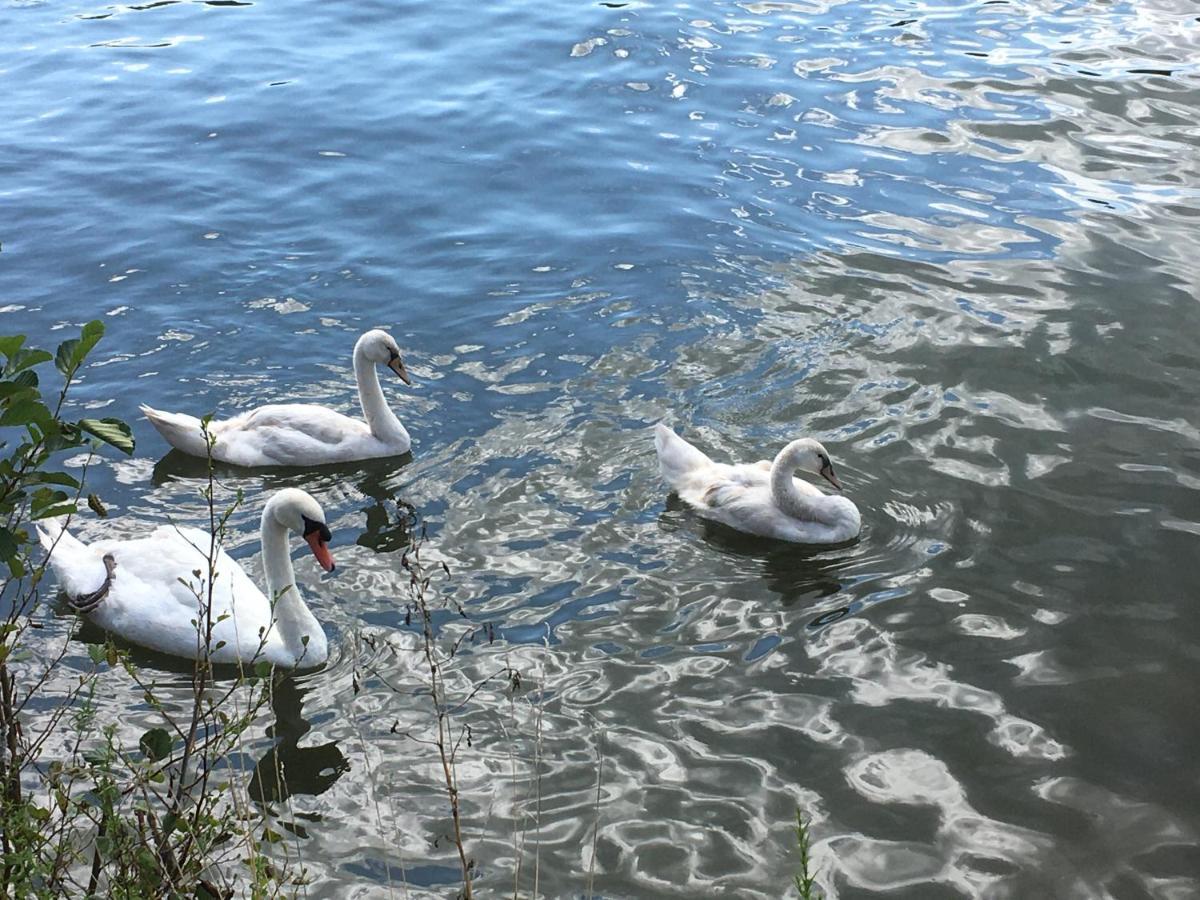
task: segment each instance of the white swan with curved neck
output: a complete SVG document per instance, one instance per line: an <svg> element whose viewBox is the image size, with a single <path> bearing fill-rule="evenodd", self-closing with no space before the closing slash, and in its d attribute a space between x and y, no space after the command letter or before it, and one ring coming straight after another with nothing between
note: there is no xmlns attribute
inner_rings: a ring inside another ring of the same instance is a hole
<svg viewBox="0 0 1200 900"><path fill-rule="evenodd" d="M365 422L314 404L270 404L226 420L212 421L208 428L215 441L212 449L213 459L239 466L308 466L406 454L412 445L409 434L388 405L381 388L375 365L386 364L407 384L412 385L395 340L383 330L371 330L361 336L354 347L353 363ZM140 409L170 445L190 455L206 457L208 451L199 419L190 415L160 411L143 404Z"/></svg>
<svg viewBox="0 0 1200 900"><path fill-rule="evenodd" d="M778 453L773 462L728 465L717 463L661 423L655 426L655 443L662 475L675 492L700 515L744 532L798 543L813 544L841 543L857 536L861 528L861 516L855 504L845 497L826 495L809 483L792 477L797 469L822 476L840 491L841 487L827 453L821 443L808 438L792 441Z"/></svg>
<svg viewBox="0 0 1200 900"><path fill-rule="evenodd" d="M327 545L331 536L321 507L307 492L289 487L274 494L263 507L261 540L267 588L265 595L223 550L218 550L212 596L212 643L206 646L207 617L201 617L201 605L190 585L207 597L195 572L207 577L210 534L195 528L160 526L145 537L126 540L104 540L85 545L56 523L50 528L39 525L39 539L49 555L49 564L73 607L99 626L135 644L179 657L209 658L215 662L266 662L289 668L319 666L327 660L327 640L322 627L300 596L288 548L288 532L301 533L324 570L333 571L334 564Z"/></svg>

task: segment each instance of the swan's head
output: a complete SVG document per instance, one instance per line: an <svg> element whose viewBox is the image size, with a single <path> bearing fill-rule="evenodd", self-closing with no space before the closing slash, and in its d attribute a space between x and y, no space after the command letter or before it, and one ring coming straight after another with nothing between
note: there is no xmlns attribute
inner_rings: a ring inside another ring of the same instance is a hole
<svg viewBox="0 0 1200 900"><path fill-rule="evenodd" d="M356 352L372 362L386 365L408 385L413 384L403 362L397 342L391 335L382 330L374 329L363 334L356 345Z"/></svg>
<svg viewBox="0 0 1200 900"><path fill-rule="evenodd" d="M798 469L822 477L838 490L843 489L836 475L828 453L820 442L813 439L806 438L791 442L782 450L777 459L784 460L793 471Z"/></svg>
<svg viewBox="0 0 1200 900"><path fill-rule="evenodd" d="M328 547L332 536L322 508L313 497L303 490L292 488L285 488L275 493L268 501L263 513L264 519L271 517L279 524L291 531L302 535L319 563L326 572L333 572L335 564Z"/></svg>

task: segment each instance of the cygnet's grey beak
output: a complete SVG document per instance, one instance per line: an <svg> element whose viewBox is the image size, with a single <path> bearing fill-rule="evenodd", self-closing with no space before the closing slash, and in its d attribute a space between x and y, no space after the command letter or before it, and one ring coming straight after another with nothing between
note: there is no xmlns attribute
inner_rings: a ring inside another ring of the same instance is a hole
<svg viewBox="0 0 1200 900"><path fill-rule="evenodd" d="M393 370L401 379L407 385L412 386L412 382L406 369L402 359L398 354L394 354L387 364L389 368Z"/></svg>
<svg viewBox="0 0 1200 900"><path fill-rule="evenodd" d="M833 469L832 464L828 463L820 469L819 474L823 477L838 490L841 491L842 487Z"/></svg>

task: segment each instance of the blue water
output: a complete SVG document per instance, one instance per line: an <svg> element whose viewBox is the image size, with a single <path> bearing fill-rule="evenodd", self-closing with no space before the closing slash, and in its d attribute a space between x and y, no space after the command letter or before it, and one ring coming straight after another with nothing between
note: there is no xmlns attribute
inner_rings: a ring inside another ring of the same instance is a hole
<svg viewBox="0 0 1200 900"><path fill-rule="evenodd" d="M534 772L541 771L540 889L547 897L584 894L596 825L595 894L610 897L783 897L796 863L790 828L797 803L814 819L815 856L828 897L1166 898L1200 894L1200 797L1195 772L1200 488L1195 226L1200 212L1197 9L1181 0L1087 4L1018 0L964 4L791 2L481 4L161 2L131 6L6 1L0 8L0 81L7 121L0 156L0 307L4 329L50 345L93 317L108 329L76 400L134 423L137 453L88 472L115 523L81 522L84 535L199 514L195 468L169 456L136 404L201 413L295 398L355 409L349 351L361 330L382 325L398 338L417 386L385 385L414 438L414 457L316 473L222 473L221 497L247 496L234 521L234 554L258 574L256 523L264 489L301 484L319 497L334 524L337 579L301 562L300 579L335 648L327 670L296 678L278 729L255 752L288 755L292 796L268 814L309 823L294 850L313 871L309 896L400 895L399 877L446 897L455 870L436 782L417 748L388 730L420 706L371 682L356 696L350 675L364 654L396 680L414 677L400 654L362 650L361 634L402 638L402 500L429 524L429 549L456 573L444 589L497 634L462 664L475 675L511 655L533 687L512 719L502 698L476 722L482 738L462 777L484 891L512 891L513 833L531 825ZM646 426L664 418L718 458L767 459L793 436L824 440L867 526L855 547L813 553L728 534L700 524L659 484ZM140 727L154 716L119 690L112 708ZM536 708L542 711L543 756L533 764ZM604 749L602 802L594 808L597 759Z"/></svg>

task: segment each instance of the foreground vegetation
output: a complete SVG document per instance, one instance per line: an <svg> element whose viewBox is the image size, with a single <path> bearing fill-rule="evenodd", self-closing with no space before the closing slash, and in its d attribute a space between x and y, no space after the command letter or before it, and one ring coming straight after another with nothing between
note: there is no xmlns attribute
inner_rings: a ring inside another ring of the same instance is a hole
<svg viewBox="0 0 1200 900"><path fill-rule="evenodd" d="M0 595L0 792L0 882L7 897L97 896L118 897L183 896L218 898L238 894L260 897L288 891L301 877L262 852L263 846L279 839L250 802L245 774L222 765L270 698L269 666L216 678L209 663L197 660L190 673L190 703L164 702L161 687L134 666L125 652L110 643L89 645L86 661L73 656L73 627L54 638L44 638L45 598L41 589L49 556L36 550L35 522L43 518L80 516L83 503L99 518L107 514L101 498L83 491L88 467L104 446L130 455L134 447L129 426L115 419L67 418L68 397L87 358L104 333L102 324L94 321L52 353L26 346L23 336L0 337L4 365L0 381L0 423L4 437L0 467L0 553L5 573ZM197 570L190 586L204 621L214 574L212 563L230 512L215 510L211 466L204 494L208 502L212 540L207 571ZM115 691L113 680L140 699L138 719L155 719L154 726L135 734L101 702ZM62 384L49 393L42 382L52 361ZM76 451L77 477L59 468L67 451Z"/></svg>

